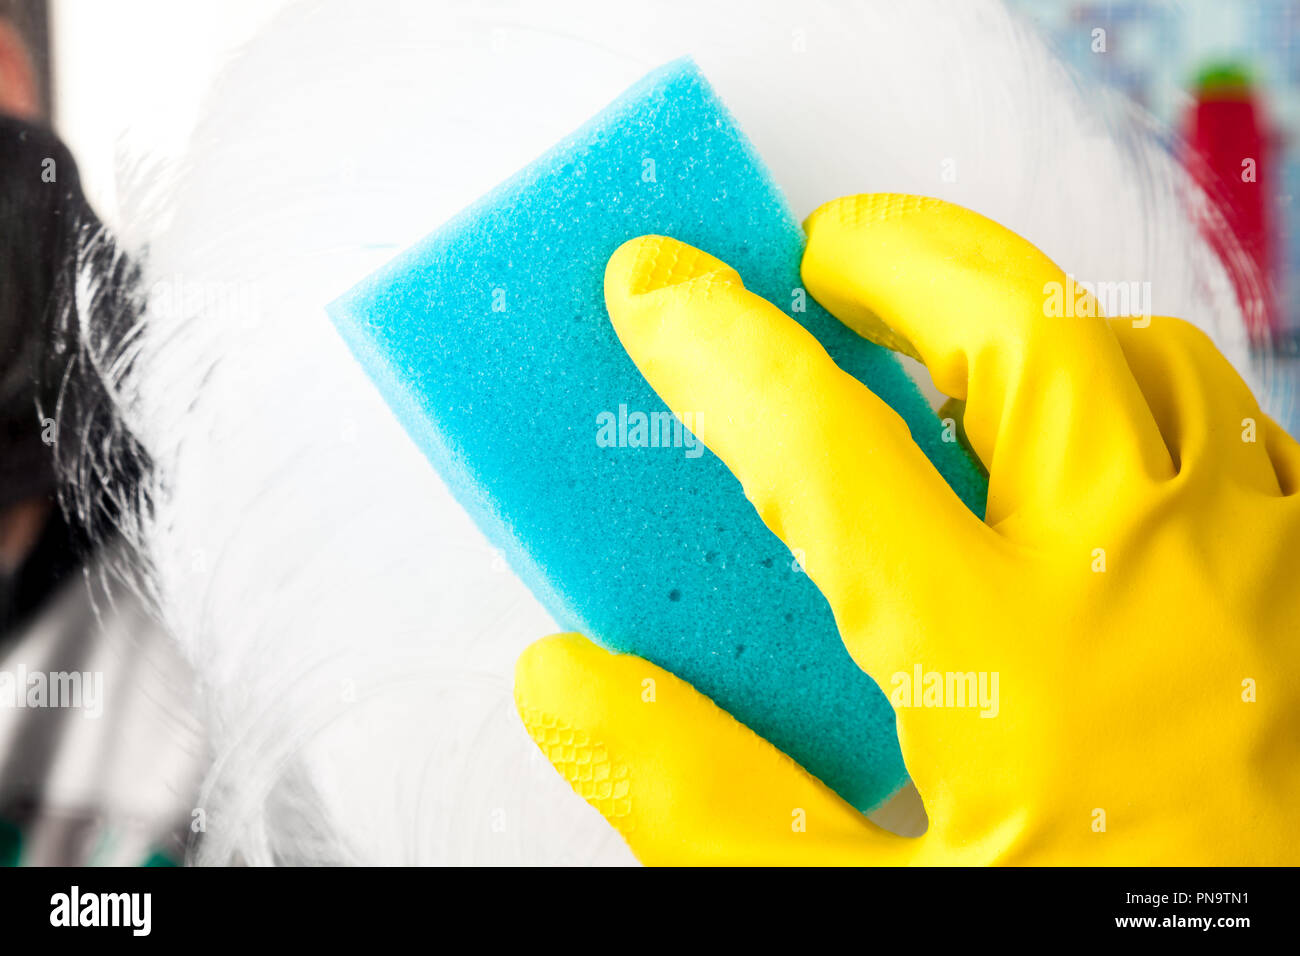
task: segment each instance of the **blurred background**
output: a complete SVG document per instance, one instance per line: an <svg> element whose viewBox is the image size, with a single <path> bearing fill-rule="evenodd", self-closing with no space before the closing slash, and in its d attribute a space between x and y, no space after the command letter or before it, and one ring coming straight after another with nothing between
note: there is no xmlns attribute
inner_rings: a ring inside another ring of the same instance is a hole
<svg viewBox="0 0 1300 956"><path fill-rule="evenodd" d="M179 863L198 833L190 809L209 757L193 699L193 679L156 621L109 575L97 573L112 543L89 549L61 519L49 487L0 499L0 568L9 602L0 618L0 672L42 669L104 674L108 691L139 704L114 708L114 720L85 720L80 714L0 708L0 863ZM1072 2L1065 0L1008 0L1008 5L1035 28L1084 81L1098 81L1167 128L1170 147L1221 205L1225 218L1205 226L1212 244L1242 249L1247 260L1235 275L1256 349L1272 351L1281 367L1293 369L1300 344L1300 63L1295 51L1300 0L1215 0ZM291 0L0 0L0 113L55 132L71 152L88 206L111 227L119 222L123 170L183 156L210 85L226 62ZM348 70L349 50L338 48L338 70ZM1283 375L1273 386L1294 389L1294 379Z"/></svg>
<svg viewBox="0 0 1300 956"><path fill-rule="evenodd" d="M1237 236L1274 286L1262 320L1277 348L1294 354L1300 332L1300 162L1300 58L1297 54L1300 8L1293 0L1180 0L1176 2L1011 0L1010 5L1038 25L1061 55L1082 76L1099 78L1184 137L1188 164L1229 209Z"/></svg>
<svg viewBox="0 0 1300 956"><path fill-rule="evenodd" d="M1008 0L1008 5L1039 28L1051 44L1082 77L1100 79L1183 137L1200 158L1190 162L1234 211L1234 229L1273 282L1272 302L1264 319L1277 347L1293 351L1300 336L1300 204L1293 198L1300 194L1300 58L1296 52L1300 5L1294 0ZM200 112L203 95L227 56L293 0L109 0L8 0L0 6L18 26L37 66L39 102L49 104L54 125L77 158L90 202L106 216L114 209L116 172L123 157L178 154ZM1242 160L1255 159L1252 181L1242 182Z"/></svg>

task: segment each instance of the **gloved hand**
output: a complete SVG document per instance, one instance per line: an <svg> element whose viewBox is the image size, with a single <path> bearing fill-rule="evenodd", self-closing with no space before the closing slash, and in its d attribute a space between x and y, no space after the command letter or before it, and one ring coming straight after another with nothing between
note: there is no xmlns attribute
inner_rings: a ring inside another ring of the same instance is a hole
<svg viewBox="0 0 1300 956"><path fill-rule="evenodd" d="M1052 297L1069 288L1064 273L1029 243L983 217L938 200L866 194L829 203L811 216L802 274L808 292L859 333L920 358L941 391L965 401L964 432L991 476L984 523L961 504L912 441L902 419L833 362L809 333L772 305L745 290L736 272L705 253L664 237L641 237L622 246L607 264L606 299L617 333L636 364L672 411L694 413L700 438L732 469L767 525L794 550L833 608L840 633L854 659L895 701L902 753L930 817L928 832L913 840L880 830L793 762L683 682L642 659L608 653L576 635L554 636L531 647L518 662L515 697L528 730L554 765L623 835L645 863L866 864L1251 864L1300 862L1300 447L1261 411L1244 383L1201 331L1175 318L1102 319L1090 298L1050 317ZM982 679L993 700L970 706Z"/></svg>

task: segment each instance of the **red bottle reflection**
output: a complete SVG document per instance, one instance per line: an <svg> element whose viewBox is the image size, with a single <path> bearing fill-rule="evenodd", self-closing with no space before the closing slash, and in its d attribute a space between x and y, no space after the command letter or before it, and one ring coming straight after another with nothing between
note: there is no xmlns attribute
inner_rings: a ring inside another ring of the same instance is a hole
<svg viewBox="0 0 1300 956"><path fill-rule="evenodd" d="M1203 74L1195 91L1196 101L1187 118L1187 140L1194 154L1187 165L1210 196L1219 202L1226 224L1207 214L1202 221L1206 236L1227 265L1243 309L1251 339L1257 343L1274 341L1281 328L1274 292L1275 267L1272 213L1276 184L1271 163L1271 151L1265 115L1249 82L1241 71L1220 68Z"/></svg>

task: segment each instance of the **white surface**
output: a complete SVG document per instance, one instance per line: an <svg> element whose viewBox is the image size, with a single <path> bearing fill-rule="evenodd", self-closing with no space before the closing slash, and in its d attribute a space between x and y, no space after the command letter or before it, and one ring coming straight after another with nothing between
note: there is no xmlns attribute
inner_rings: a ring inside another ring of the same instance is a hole
<svg viewBox="0 0 1300 956"><path fill-rule="evenodd" d="M524 645L550 629L548 618L484 543L401 432L325 320L323 303L557 141L656 64L690 52L738 116L800 215L840 193L887 190L933 194L973 207L1023 233L1078 276L1096 281L1151 281L1155 308L1200 322L1232 350L1233 292L1178 203L1177 169L1133 119L1105 118L994 4L699 3L318 3L286 14L245 48L199 114L196 91L215 62L210 35L162 15L117 49L94 32L130 15L130 3L71 28L67 14L83 5L63 0L56 23L62 56L82 58L61 68L60 122L100 190L114 179L104 153L118 122L137 125L130 141L172 150L176 131L200 118L181 164L133 184L117 184L115 221L136 248L148 248L153 307L131 363L119 365L124 410L167 476L147 538L170 623L207 684L218 764L204 799L212 811L206 858L253 861L627 862L627 850L542 761L520 728L510 700L511 664ZM215 32L230 40L261 17L246 11ZM97 68L126 58L121 82Z"/></svg>
<svg viewBox="0 0 1300 956"><path fill-rule="evenodd" d="M176 156L183 150L212 82L226 57L288 3L284 0L50 0L55 126L78 162L88 196L103 215L112 216L116 209L116 179L123 160L133 156Z"/></svg>

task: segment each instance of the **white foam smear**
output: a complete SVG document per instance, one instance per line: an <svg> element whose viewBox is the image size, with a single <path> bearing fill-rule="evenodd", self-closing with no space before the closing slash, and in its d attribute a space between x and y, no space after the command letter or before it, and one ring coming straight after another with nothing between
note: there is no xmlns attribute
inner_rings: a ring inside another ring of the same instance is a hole
<svg viewBox="0 0 1300 956"><path fill-rule="evenodd" d="M1155 311L1182 315L1209 329L1244 366L1239 310L1225 274L1184 212L1185 178L1139 119L1082 96L1035 39L992 3L870 5L747 3L359 4L343 0L293 7L233 59L210 95L185 162L122 193L118 226L131 249L146 250L150 308L128 363L114 365L124 416L159 463L154 512L140 531L164 614L204 681L217 761L204 794L208 825L200 862L630 862L626 847L541 759L517 722L510 697L512 663L523 647L555 626L479 535L402 432L325 319L323 304L577 127L653 66L691 53L739 118L800 215L842 193L889 190L937 195L979 210L1027 236L1081 279L1149 282Z"/></svg>

